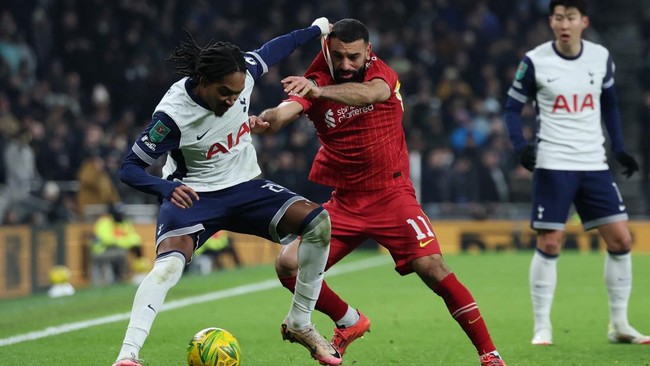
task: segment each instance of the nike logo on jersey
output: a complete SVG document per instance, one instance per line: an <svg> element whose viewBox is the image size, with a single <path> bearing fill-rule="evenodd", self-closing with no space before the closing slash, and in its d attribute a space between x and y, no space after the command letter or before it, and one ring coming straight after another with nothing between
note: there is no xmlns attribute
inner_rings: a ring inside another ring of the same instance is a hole
<svg viewBox="0 0 650 366"><path fill-rule="evenodd" d="M420 247L423 248L425 247L433 241L435 239L432 239L428 240L424 242L420 241L419 244Z"/></svg>
<svg viewBox="0 0 650 366"><path fill-rule="evenodd" d="M559 77L555 77L557 78L547 78L547 82L550 83L555 81L559 79Z"/></svg>
<svg viewBox="0 0 650 366"><path fill-rule="evenodd" d="M201 140L207 133L209 130L200 135L196 135L198 136L196 137L197 141Z"/></svg>
<svg viewBox="0 0 650 366"><path fill-rule="evenodd" d="M469 324L473 324L477 322L481 317L481 315L480 315L475 319L473 320L469 320L468 322Z"/></svg>

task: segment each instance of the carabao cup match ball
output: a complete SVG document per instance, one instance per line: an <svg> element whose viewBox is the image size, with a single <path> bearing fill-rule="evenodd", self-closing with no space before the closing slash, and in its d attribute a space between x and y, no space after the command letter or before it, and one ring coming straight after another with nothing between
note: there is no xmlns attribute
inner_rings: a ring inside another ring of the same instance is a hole
<svg viewBox="0 0 650 366"><path fill-rule="evenodd" d="M211 327L201 330L193 337L188 346L188 366L240 366L241 352L240 345L234 336L229 332L220 328Z"/></svg>

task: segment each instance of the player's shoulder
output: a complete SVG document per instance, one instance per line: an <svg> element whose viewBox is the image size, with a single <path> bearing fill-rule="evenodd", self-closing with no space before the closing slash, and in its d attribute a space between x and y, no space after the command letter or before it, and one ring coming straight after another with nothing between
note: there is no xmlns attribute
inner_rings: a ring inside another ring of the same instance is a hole
<svg viewBox="0 0 650 366"><path fill-rule="evenodd" d="M547 41L526 52L526 56L532 60L533 59L547 57L555 55L555 52L553 46L553 41Z"/></svg>
<svg viewBox="0 0 650 366"><path fill-rule="evenodd" d="M367 72L367 77L372 78L380 77L385 78L396 81L398 79L396 71L394 70L386 63L374 54L371 54L371 58L366 65L366 69L370 72Z"/></svg>
<svg viewBox="0 0 650 366"><path fill-rule="evenodd" d="M196 117L196 114L201 112L201 108L197 108L195 104L191 99L187 91L187 83L192 81L187 77L185 77L171 85L156 107L154 112L162 112L171 118L179 127L186 122L189 123Z"/></svg>
<svg viewBox="0 0 650 366"><path fill-rule="evenodd" d="M584 53L587 55L594 55L609 56L609 50L604 46L600 44L591 41L585 40L583 39L582 41Z"/></svg>
<svg viewBox="0 0 650 366"><path fill-rule="evenodd" d="M394 72L394 70L385 62L373 53L373 55L372 53L369 61L368 61L366 66L369 68L385 69L391 71L389 72Z"/></svg>

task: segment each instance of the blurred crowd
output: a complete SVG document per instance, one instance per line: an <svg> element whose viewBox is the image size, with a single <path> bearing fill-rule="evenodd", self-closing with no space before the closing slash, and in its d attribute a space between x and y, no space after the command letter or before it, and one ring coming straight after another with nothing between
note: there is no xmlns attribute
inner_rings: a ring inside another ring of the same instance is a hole
<svg viewBox="0 0 650 366"><path fill-rule="evenodd" d="M524 51L552 38L547 22L548 0L382 0L370 1L336 0L320 1L252 0L233 2L198 0L4 0L0 7L0 224L28 223L36 225L85 219L88 205L124 203L155 203L155 198L139 193L118 181L120 160L147 123L158 101L176 79L165 59L184 37L181 28L186 27L201 44L212 39L230 41L248 52L276 36L309 25L316 17L327 16L332 22L347 17L358 18L369 27L374 52L399 72L405 107L404 125L412 160L413 177L423 206L436 219L459 212L476 217L487 217L506 203L529 201L531 174L516 164L502 118L502 103ZM307 173L319 143L309 122L303 117L278 135L257 137L259 161L265 176L320 203L328 197L330 189L307 182ZM283 76L302 74L319 50L318 41L301 48L259 80L251 106L254 115L284 99L280 81ZM645 120L650 122L650 56L646 56L644 106ZM524 113L525 130L529 137L534 127L534 111L528 107ZM650 39L650 10L639 23L646 39ZM596 30L590 28L585 37L598 41ZM161 163L149 168L158 174Z"/></svg>

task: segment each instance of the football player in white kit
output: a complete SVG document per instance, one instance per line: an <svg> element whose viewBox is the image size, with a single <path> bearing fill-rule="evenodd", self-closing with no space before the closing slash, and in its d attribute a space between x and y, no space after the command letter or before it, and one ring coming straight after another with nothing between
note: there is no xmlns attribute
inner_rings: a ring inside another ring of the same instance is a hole
<svg viewBox="0 0 650 366"><path fill-rule="evenodd" d="M255 51L243 53L238 47L226 42L212 42L200 47L187 31L188 37L168 59L183 78L171 86L155 109L150 123L132 147L121 167L121 179L130 186L161 197L161 205L157 221L156 244L157 257L152 270L141 283L136 293L129 323L115 366L140 366L139 353L148 335L156 315L161 310L167 291L178 282L195 249L201 246L215 231L226 230L254 235L286 245L300 235L302 241L299 250L300 271L293 301L283 325L289 328L292 338L307 348L315 359L326 365L339 365L342 361L340 354L312 325L311 316L322 284L324 270L329 251L331 225L328 213L320 206L275 183L258 177L261 173L252 141L249 114L252 89L256 80L300 45L329 33L330 25L326 18L319 18L310 26L273 39ZM164 153L167 158L162 179L149 174L144 170Z"/></svg>
<svg viewBox="0 0 650 366"><path fill-rule="evenodd" d="M533 345L549 345L553 343L550 315L557 279L557 260L560 253L565 225L572 202L581 219L585 230L597 228L606 243L605 280L609 299L609 320L608 341L616 343L650 344L650 337L640 333L629 324L627 312L632 285L631 236L627 226L628 216L620 193L607 165L601 117L605 124L616 160L625 167L624 174L629 178L638 168L635 159L625 152L619 112L614 83L614 65L607 49L602 46L582 39L582 32L589 24L587 13L587 0L551 0L549 24L555 35L555 40L544 43L527 53L520 64L506 102L505 117L511 142L524 167L534 172L531 226L537 231L537 248L530 267L530 285L534 316ZM535 141L530 143L523 137L520 113L528 100L533 100L538 120Z"/></svg>

